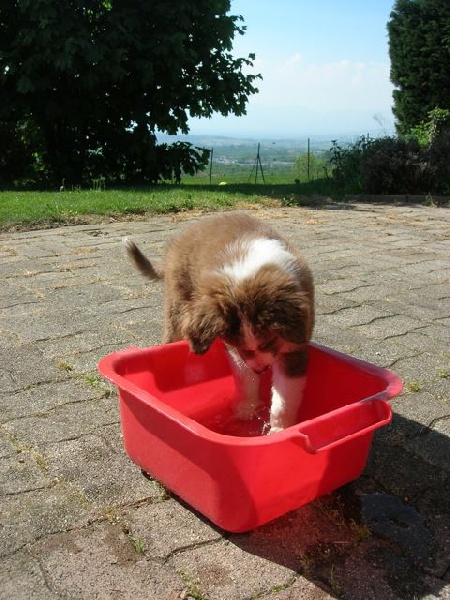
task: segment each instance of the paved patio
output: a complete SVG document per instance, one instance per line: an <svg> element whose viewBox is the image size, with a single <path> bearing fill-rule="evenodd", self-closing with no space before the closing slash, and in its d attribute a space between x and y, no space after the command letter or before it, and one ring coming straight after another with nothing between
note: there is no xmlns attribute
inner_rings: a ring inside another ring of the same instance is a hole
<svg viewBox="0 0 450 600"><path fill-rule="evenodd" d="M136 600L320 600L342 598L353 600L450 599L450 209L407 205L349 204L344 207L331 204L322 208L259 209L254 213L269 220L303 251L315 272L317 295L316 341L395 371L404 381L404 392L392 402L395 414L392 424L377 432L366 471L358 481L251 532L237 536L220 531L154 481L143 476L123 451L116 392L96 372L99 358L120 348L160 342L162 287L144 281L126 261L119 242L124 235L133 236L153 257L162 254L167 239L195 215L154 217L145 222L115 222L0 235L0 598L11 600L125 599Z"/></svg>

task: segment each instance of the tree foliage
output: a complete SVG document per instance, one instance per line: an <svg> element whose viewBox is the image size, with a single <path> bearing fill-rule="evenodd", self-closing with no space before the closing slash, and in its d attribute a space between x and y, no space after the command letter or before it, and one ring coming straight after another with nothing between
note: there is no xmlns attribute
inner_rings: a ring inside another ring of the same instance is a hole
<svg viewBox="0 0 450 600"><path fill-rule="evenodd" d="M10 131L20 128L33 134L25 140L20 151L27 155L30 145L49 176L56 180L65 178L76 182L100 174L126 179L154 180L160 177L157 152L156 132L187 133L189 117L209 117L214 113L243 115L250 95L256 92L255 79L259 76L245 74L245 69L252 66L254 57L237 58L231 53L234 36L245 32L241 17L228 14L231 5L228 0L45 0L2 0L0 7L0 126ZM184 146L183 151L195 159L200 153ZM200 165L205 163L205 156L201 155Z"/></svg>
<svg viewBox="0 0 450 600"><path fill-rule="evenodd" d="M450 2L446 0L397 0L395 4L388 23L389 47L391 66L391 80L395 87L393 94L397 130L399 134L407 134L411 129L427 119L429 112L435 108L450 109Z"/></svg>
<svg viewBox="0 0 450 600"><path fill-rule="evenodd" d="M300 181L306 181L323 178L326 172L327 162L326 158L314 152L302 152L296 159L295 164L295 169Z"/></svg>
<svg viewBox="0 0 450 600"><path fill-rule="evenodd" d="M450 136L450 109L445 109L435 108L428 113L427 120L421 122L410 130L408 136L410 138L415 138L422 147L433 145L441 138L445 136Z"/></svg>

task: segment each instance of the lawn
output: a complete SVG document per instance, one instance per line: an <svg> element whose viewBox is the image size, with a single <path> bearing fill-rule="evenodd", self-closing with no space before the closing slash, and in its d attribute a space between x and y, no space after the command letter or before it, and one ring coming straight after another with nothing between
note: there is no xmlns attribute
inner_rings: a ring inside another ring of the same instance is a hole
<svg viewBox="0 0 450 600"><path fill-rule="evenodd" d="M318 193L327 194L325 188L320 191L317 186L275 183L267 184L237 184L217 185L199 184L191 181L180 186L162 185L139 189L121 189L58 191L37 192L9 191L0 192L0 231L23 229L43 228L59 225L89 223L107 218L129 218L133 215L146 215L193 210L220 210L238 207L243 208L249 204L258 204L266 206L298 205L306 202L311 195Z"/></svg>

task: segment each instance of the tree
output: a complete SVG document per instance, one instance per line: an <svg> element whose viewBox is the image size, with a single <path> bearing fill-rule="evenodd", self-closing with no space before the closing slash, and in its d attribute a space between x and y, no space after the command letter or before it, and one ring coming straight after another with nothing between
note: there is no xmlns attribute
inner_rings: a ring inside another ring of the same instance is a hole
<svg viewBox="0 0 450 600"><path fill-rule="evenodd" d="M396 87L393 93L397 132L402 135L408 133L410 129L427 120L430 111L436 108L450 109L450 2L446 0L397 0L395 4L388 23L389 45L391 64L391 81Z"/></svg>
<svg viewBox="0 0 450 600"><path fill-rule="evenodd" d="M327 164L327 160L322 156L314 152L303 152L295 159L295 169L300 181L307 181L321 178L325 176Z"/></svg>
<svg viewBox="0 0 450 600"><path fill-rule="evenodd" d="M36 143L43 149L41 158L57 182L63 178L78 182L96 170L116 177L126 161L126 175L133 173L136 178L155 180L155 173L149 173L149 165L156 164L156 132L188 133L188 117L209 117L214 113L243 115L250 95L257 92L254 82L258 75L244 74L244 68L253 66L254 55L236 59L231 52L234 36L245 32L241 17L229 15L230 0L42 0L2 0L0 7L0 122L9 126L28 121L37 132Z"/></svg>

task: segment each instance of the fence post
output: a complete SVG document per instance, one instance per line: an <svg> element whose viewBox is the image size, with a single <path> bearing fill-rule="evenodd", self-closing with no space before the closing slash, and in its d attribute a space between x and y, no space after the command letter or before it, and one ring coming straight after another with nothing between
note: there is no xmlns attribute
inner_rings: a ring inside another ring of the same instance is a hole
<svg viewBox="0 0 450 600"><path fill-rule="evenodd" d="M211 148L210 159L209 177L209 182L211 186L212 183L212 173L213 155L213 148Z"/></svg>
<svg viewBox="0 0 450 600"><path fill-rule="evenodd" d="M308 183L310 180L310 139L308 136L307 145L307 177Z"/></svg>

